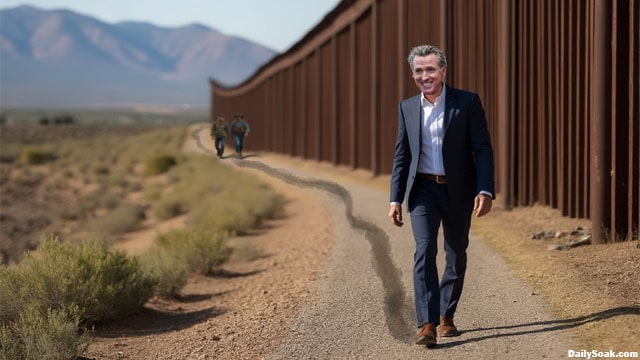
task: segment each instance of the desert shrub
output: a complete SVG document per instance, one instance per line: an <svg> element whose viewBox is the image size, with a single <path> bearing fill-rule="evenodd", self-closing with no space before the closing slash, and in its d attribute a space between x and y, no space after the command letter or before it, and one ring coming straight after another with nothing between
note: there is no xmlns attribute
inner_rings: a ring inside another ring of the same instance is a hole
<svg viewBox="0 0 640 360"><path fill-rule="evenodd" d="M187 219L187 225L197 227L205 227L213 231L220 231L225 233L241 235L246 233L248 229L252 228L256 225L256 221L253 215L249 212L244 204L236 202L219 203L219 198L212 196L206 198L189 213Z"/></svg>
<svg viewBox="0 0 640 360"><path fill-rule="evenodd" d="M0 325L0 360L4 360L25 359L24 348L15 334L10 327Z"/></svg>
<svg viewBox="0 0 640 360"><path fill-rule="evenodd" d="M176 158L170 155L154 155L146 159L144 163L144 175L156 175L164 173L177 163Z"/></svg>
<svg viewBox="0 0 640 360"><path fill-rule="evenodd" d="M184 211L189 213L188 218L188 224L193 227L209 229L213 232L222 231L240 234L260 223L263 219L275 217L282 207L282 198L268 186L260 184L255 178L250 175L230 169L218 164L209 157L203 156L193 156L171 170L170 174L180 179L173 187L170 197L181 203Z"/></svg>
<svg viewBox="0 0 640 360"><path fill-rule="evenodd" d="M50 151L42 148L32 147L26 147L22 149L20 157L22 162L26 164L33 165L42 164L54 160L54 154Z"/></svg>
<svg viewBox="0 0 640 360"><path fill-rule="evenodd" d="M0 265L0 326L5 325L17 319L22 309L23 302L20 293L21 284L19 277L15 274L17 273L4 265Z"/></svg>
<svg viewBox="0 0 640 360"><path fill-rule="evenodd" d="M87 194L83 196L81 203L77 204L78 208L79 208L88 215L89 214L99 208L105 208L113 210L119 207L123 196L116 193L106 184L97 184L96 188Z"/></svg>
<svg viewBox="0 0 640 360"><path fill-rule="evenodd" d="M70 310L55 310L49 309L42 311L36 308L27 308L21 315L18 321L9 326L1 327L0 332L0 359L57 360L73 360L87 349L90 343L89 333L85 331L79 333L79 316Z"/></svg>
<svg viewBox="0 0 640 360"><path fill-rule="evenodd" d="M262 248L256 246L254 239L246 238L238 238L234 243L232 255L230 259L231 261L235 260L244 261L253 261L260 258L266 256Z"/></svg>
<svg viewBox="0 0 640 360"><path fill-rule="evenodd" d="M208 228L214 231L219 230L237 234L242 234L259 224L265 219L274 218L282 208L282 198L270 188L245 179L239 179L237 183L227 184L224 192L210 194L197 203L189 214L188 223L194 226Z"/></svg>
<svg viewBox="0 0 640 360"><path fill-rule="evenodd" d="M110 192L106 192L101 199L101 205L105 207L106 209L110 210L114 210L118 209L121 204L121 197L117 195ZM126 207L131 207L130 211L132 215L136 215L139 217L145 215L138 213L143 209L136 209L136 207L131 205L126 205L122 207L128 208ZM126 210L118 210L123 212Z"/></svg>
<svg viewBox="0 0 640 360"><path fill-rule="evenodd" d="M174 297L179 295L181 289L186 283L189 272L188 266L181 258L158 248L155 248L144 254L140 259L141 264L146 273L150 274L156 282L155 290L155 294L166 297Z"/></svg>
<svg viewBox="0 0 640 360"><path fill-rule="evenodd" d="M152 186L148 186L144 187L143 192L143 197L145 200L152 201L156 201L160 199L162 195L162 191L160 187L156 185L150 185Z"/></svg>
<svg viewBox="0 0 640 360"><path fill-rule="evenodd" d="M118 173L124 174L133 172L140 163L144 168L146 160L163 153L176 161L180 155L180 147L184 138L186 126L177 126L172 128L160 128L140 134L134 134L130 136L124 136L117 134L107 134L103 136L90 139L67 139L56 145L56 152L59 156L58 165L70 167L77 167L81 173L91 173L96 164L105 164L109 169L109 176Z"/></svg>
<svg viewBox="0 0 640 360"><path fill-rule="evenodd" d="M56 215L59 219L67 221L70 220L77 220L81 218L85 214L82 212L80 207L75 204L63 204L63 206L57 211Z"/></svg>
<svg viewBox="0 0 640 360"><path fill-rule="evenodd" d="M98 218L91 220L88 226L89 231L93 234L118 235L135 229L144 219L145 215L143 207L133 204L123 204L120 205L112 211Z"/></svg>
<svg viewBox="0 0 640 360"><path fill-rule="evenodd" d="M86 323L93 323L108 319L113 319L136 312L151 297L155 283L142 269L137 260L126 257L124 253L108 249L104 244L89 241L77 244L62 243L53 237L41 243L36 254L29 253L17 270L20 277L21 285L20 295L23 299L23 304L33 304L38 307L60 310L76 307L81 320Z"/></svg>
<svg viewBox="0 0 640 360"><path fill-rule="evenodd" d="M275 218L281 211L283 203L283 198L267 185L263 184L250 183L243 186L238 186L234 187L222 194L219 201L226 202L237 201L244 205L245 210L254 218L255 225L260 224L263 220Z"/></svg>
<svg viewBox="0 0 640 360"><path fill-rule="evenodd" d="M156 218L160 220L164 220L169 219L184 213L184 207L181 202L177 199L171 197L167 197L159 200L153 205L152 209L152 213Z"/></svg>
<svg viewBox="0 0 640 360"><path fill-rule="evenodd" d="M8 143L2 143L0 154L0 163L5 163L14 164L20 157L21 151L23 146L22 144Z"/></svg>
<svg viewBox="0 0 640 360"><path fill-rule="evenodd" d="M170 171L167 176L172 182L172 189L170 195L181 202L185 206L185 210L189 210L191 205L202 202L206 197L224 191L226 183L235 181L231 175L234 171L216 163L209 157L202 155L196 155L188 158Z"/></svg>
<svg viewBox="0 0 640 360"><path fill-rule="evenodd" d="M110 174L110 168L106 165L96 165L93 169L93 173L96 175L101 176L105 176Z"/></svg>
<svg viewBox="0 0 640 360"><path fill-rule="evenodd" d="M195 229L178 229L159 235L156 239L154 248L144 256L142 262L147 270L155 276L158 283L155 290L159 295L168 296L176 296L186 281L187 275L194 272L207 273L215 269L227 261L231 254L231 249L226 246L227 237L223 234L214 234L207 231Z"/></svg>
<svg viewBox="0 0 640 360"><path fill-rule="evenodd" d="M187 265L188 271L193 272L208 273L212 270L218 267L228 260L231 254L231 250L226 245L227 238L224 234L195 229L177 229L158 236L156 240L157 246L164 251L182 259Z"/></svg>

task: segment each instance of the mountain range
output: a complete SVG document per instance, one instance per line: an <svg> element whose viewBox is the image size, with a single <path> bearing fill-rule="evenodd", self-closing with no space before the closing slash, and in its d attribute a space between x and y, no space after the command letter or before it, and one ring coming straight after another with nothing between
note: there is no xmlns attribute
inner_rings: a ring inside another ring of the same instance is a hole
<svg viewBox="0 0 640 360"><path fill-rule="evenodd" d="M226 85L235 85L245 80L263 64L277 54L272 49L239 37L226 35L214 29L198 24L174 28L159 27L145 22L122 22L111 24L68 10L44 10L26 5L0 11L0 107L76 107L91 108L132 107L199 108L209 106L209 78Z"/></svg>

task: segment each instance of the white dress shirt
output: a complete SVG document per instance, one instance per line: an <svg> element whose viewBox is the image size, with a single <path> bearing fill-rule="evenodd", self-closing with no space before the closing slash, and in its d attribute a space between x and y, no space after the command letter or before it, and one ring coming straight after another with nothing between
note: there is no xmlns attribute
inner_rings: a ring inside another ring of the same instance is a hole
<svg viewBox="0 0 640 360"><path fill-rule="evenodd" d="M436 175L446 175L443 162L442 147L444 136L444 119L446 88L444 86L441 94L436 98L434 103L432 103L424 97L423 93L421 97L422 115L421 137L422 137L421 151L417 171L420 173L424 173Z"/></svg>

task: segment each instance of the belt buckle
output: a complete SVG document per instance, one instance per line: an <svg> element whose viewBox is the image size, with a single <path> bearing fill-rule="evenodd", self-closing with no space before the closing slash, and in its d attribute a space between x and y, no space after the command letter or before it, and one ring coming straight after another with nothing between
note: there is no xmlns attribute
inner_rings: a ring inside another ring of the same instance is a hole
<svg viewBox="0 0 640 360"><path fill-rule="evenodd" d="M439 184L446 184L446 178L443 176L439 175L435 175L436 183Z"/></svg>

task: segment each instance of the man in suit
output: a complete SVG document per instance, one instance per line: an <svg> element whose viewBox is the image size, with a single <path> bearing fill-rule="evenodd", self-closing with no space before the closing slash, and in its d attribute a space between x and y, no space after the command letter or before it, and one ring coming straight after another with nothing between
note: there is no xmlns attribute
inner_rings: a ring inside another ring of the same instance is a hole
<svg viewBox="0 0 640 360"><path fill-rule="evenodd" d="M406 200L416 247L414 257L414 284L415 304L419 331L415 343L431 347L437 344L436 336L457 336L458 332L453 320L462 291L467 259L466 251L468 244L472 213L480 217L490 212L494 197L493 154L487 123L480 99L477 94L448 86L444 82L447 69L446 57L438 47L423 45L412 49L408 58L413 78L421 93L399 103L398 130L391 179L389 218L395 226L403 226L401 203ZM441 280L438 275L436 261L438 232L442 223L446 264Z"/></svg>

